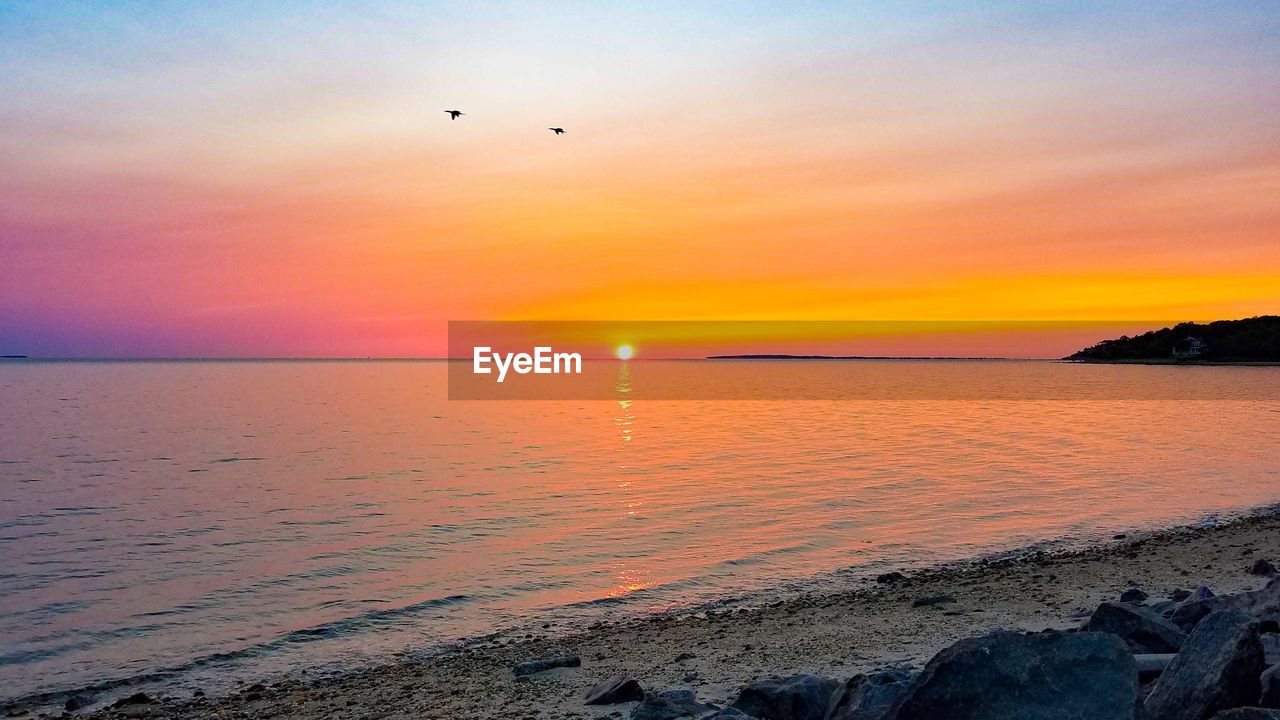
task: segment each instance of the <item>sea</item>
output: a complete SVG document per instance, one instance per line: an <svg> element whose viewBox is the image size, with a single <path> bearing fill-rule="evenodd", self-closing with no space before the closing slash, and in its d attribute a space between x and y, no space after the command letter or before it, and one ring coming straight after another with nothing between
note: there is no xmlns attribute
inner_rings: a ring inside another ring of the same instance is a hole
<svg viewBox="0 0 1280 720"><path fill-rule="evenodd" d="M880 362L749 360L732 371L783 383L802 371L835 387L883 385L886 390L841 399L728 397L646 400L641 392L578 400L450 400L447 363L427 361L7 361L0 364L0 703L79 690L105 695L132 682L177 694L287 674L329 675L446 650L501 632L570 633L591 623L764 602L791 594L842 590L888 570L906 570L1030 548L1065 548L1173 525L1215 522L1280 500L1280 368L1131 366L975 361L946 366L960 386L1026 384L1027 397L930 397L893 390L912 387L922 361ZM632 361L627 384L642 388L648 375L680 373L680 366ZM1108 389L1096 396L1044 393L1058 381ZM1205 383L1219 389L1205 396L1152 389Z"/></svg>

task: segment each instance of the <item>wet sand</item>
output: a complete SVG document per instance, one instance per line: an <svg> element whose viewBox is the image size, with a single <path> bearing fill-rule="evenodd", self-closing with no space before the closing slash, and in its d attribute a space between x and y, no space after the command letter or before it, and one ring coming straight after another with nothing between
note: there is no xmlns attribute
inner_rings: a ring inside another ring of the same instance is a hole
<svg viewBox="0 0 1280 720"><path fill-rule="evenodd" d="M369 669L334 679L284 681L246 687L236 695L214 698L162 698L160 702L90 712L91 717L424 719L435 718L595 718L627 716L633 704L584 706L582 697L593 685L615 675L633 675L648 691L692 686L703 699L722 705L742 684L762 677L807 672L843 679L862 671L897 664L923 665L935 652L959 639L999 629L1034 630L1077 626L1100 601L1113 599L1130 586L1143 588L1154 602L1177 590L1205 585L1222 594L1263 587L1267 579L1248 573L1256 558L1280 561L1280 517L1274 509L1211 527L1178 528L1075 552L1032 554L1010 559L982 560L919 572L903 579L830 595L812 594L758 608L651 617L620 624L598 625L567 636L502 638L430 659ZM518 679L511 670L516 663L565 654L581 657L581 667L560 668ZM956 601L916 608L917 598L945 595Z"/></svg>

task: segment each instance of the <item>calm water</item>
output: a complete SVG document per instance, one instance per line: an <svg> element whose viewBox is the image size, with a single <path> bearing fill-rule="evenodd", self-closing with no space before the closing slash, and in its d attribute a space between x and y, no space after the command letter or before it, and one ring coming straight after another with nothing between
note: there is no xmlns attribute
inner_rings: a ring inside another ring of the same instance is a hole
<svg viewBox="0 0 1280 720"><path fill-rule="evenodd" d="M505 628L554 622L559 627L747 595L787 585L829 587L881 569L928 564L1060 538L1086 539L1133 528L1166 525L1280 500L1280 464L1274 462L1280 403L1269 401L671 401L449 402L441 363L24 363L0 365L0 696L14 697L172 669L168 682L204 686L296 668L342 668ZM1185 368L1033 365L1043 377L1089 373L1127 398ZM1278 396L1280 368L1198 368L1223 384L1242 383L1240 397ZM1033 366L974 362L963 367L975 380ZM838 386L857 363L828 363L821 368ZM880 371L910 384L911 362ZM760 372L791 372L794 364L760 363ZM644 382L645 365L633 363L633 382Z"/></svg>

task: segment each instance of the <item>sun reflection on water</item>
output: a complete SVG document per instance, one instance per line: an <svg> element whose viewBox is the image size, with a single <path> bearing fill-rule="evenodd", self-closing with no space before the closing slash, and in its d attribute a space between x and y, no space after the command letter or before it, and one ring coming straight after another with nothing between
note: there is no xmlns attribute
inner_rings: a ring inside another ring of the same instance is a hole
<svg viewBox="0 0 1280 720"><path fill-rule="evenodd" d="M633 433L634 417L631 395L632 385L631 372L627 358L623 357L618 369L615 387L618 409L614 422L620 433L624 445L617 451L622 453L616 466L618 473L616 484L622 521L633 521L639 517L639 509L643 502L635 497L632 482L629 475L627 462L634 437ZM642 569L629 565L627 559L621 559L614 566L615 585L606 593L611 598L622 597L651 586L653 582L646 578L646 572Z"/></svg>

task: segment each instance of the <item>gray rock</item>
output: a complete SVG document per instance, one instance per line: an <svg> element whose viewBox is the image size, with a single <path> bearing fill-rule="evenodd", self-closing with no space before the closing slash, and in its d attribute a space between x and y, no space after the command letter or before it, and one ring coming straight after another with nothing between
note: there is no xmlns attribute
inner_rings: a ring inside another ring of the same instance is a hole
<svg viewBox="0 0 1280 720"><path fill-rule="evenodd" d="M896 571L877 575L875 579L877 583L884 583L888 584L900 582L907 579L903 573Z"/></svg>
<svg viewBox="0 0 1280 720"><path fill-rule="evenodd" d="M736 708L726 707L710 715L699 720L760 720L744 713Z"/></svg>
<svg viewBox="0 0 1280 720"><path fill-rule="evenodd" d="M1094 612L1083 628L1088 631L1112 633L1123 639L1135 653L1177 653L1186 637L1175 624L1146 608L1123 602L1103 602Z"/></svg>
<svg viewBox="0 0 1280 720"><path fill-rule="evenodd" d="M645 694L639 682L634 678L626 676L616 676L595 686L586 694L584 704L589 705L605 705L636 701L642 700Z"/></svg>
<svg viewBox="0 0 1280 720"><path fill-rule="evenodd" d="M1198 597L1199 591L1180 606L1170 619L1185 632L1189 632L1199 622L1214 611L1238 611L1251 617L1258 622L1273 625L1280 623L1280 579L1273 579L1263 589L1234 595Z"/></svg>
<svg viewBox="0 0 1280 720"><path fill-rule="evenodd" d="M1145 708L1147 720L1204 720L1219 711L1254 704L1262 692L1259 678L1264 668L1264 655L1253 618L1239 612L1227 611L1213 613L1200 622L1184 643L1181 651L1161 676L1146 700Z"/></svg>
<svg viewBox="0 0 1280 720"><path fill-rule="evenodd" d="M840 687L840 683L834 679L805 674L799 674L784 678L776 678L753 682L744 687L730 706L762 720L823 720L832 697Z"/></svg>
<svg viewBox="0 0 1280 720"><path fill-rule="evenodd" d="M913 682L889 716L894 720L1007 720L1051 720L1083 718L1094 720L1137 720L1140 712L1138 680L1134 658L1122 640L1108 633L1050 631L1025 635L1006 633L962 640L937 654Z"/></svg>
<svg viewBox="0 0 1280 720"><path fill-rule="evenodd" d="M678 689L646 694L642 701L634 708L630 716L632 720L673 720L686 717L697 717L719 709L716 705L698 702L694 690Z"/></svg>
<svg viewBox="0 0 1280 720"><path fill-rule="evenodd" d="M904 696L914 677L914 673L898 669L857 675L845 682L832 696L825 718L829 720L881 720L887 716L897 702Z"/></svg>
<svg viewBox="0 0 1280 720"><path fill-rule="evenodd" d="M581 667L580 657L576 656L564 656L540 659L521 663L512 668L516 677L529 675L560 667Z"/></svg>
<svg viewBox="0 0 1280 720"><path fill-rule="evenodd" d="M1260 698L1257 704L1263 707L1280 709L1280 666L1272 666L1262 673L1260 679L1261 689Z"/></svg>
<svg viewBox="0 0 1280 720"><path fill-rule="evenodd" d="M1140 603L1146 600L1148 597L1147 593L1138 588L1129 588L1121 593L1119 600L1122 602L1131 603Z"/></svg>
<svg viewBox="0 0 1280 720"><path fill-rule="evenodd" d="M1255 575L1268 576L1268 577L1276 575L1277 571L1276 567L1268 560L1260 558L1254 562L1250 569L1250 573Z"/></svg>
<svg viewBox="0 0 1280 720"><path fill-rule="evenodd" d="M1251 707L1242 707L1223 711L1218 713L1213 716L1213 720L1280 720L1280 710L1276 710L1267 708Z"/></svg>
<svg viewBox="0 0 1280 720"><path fill-rule="evenodd" d="M1169 598L1171 601L1178 602L1185 600L1191 596L1192 592L1184 589L1176 589L1170 593Z"/></svg>
<svg viewBox="0 0 1280 720"><path fill-rule="evenodd" d="M64 704L64 709L69 712L73 712L85 708L93 703L93 698L83 694L75 694L68 698Z"/></svg>
<svg viewBox="0 0 1280 720"><path fill-rule="evenodd" d="M1210 597L1203 599L1188 599L1178 606L1170 616L1170 620L1184 632L1190 633L1199 622L1215 610L1225 609L1223 597Z"/></svg>

